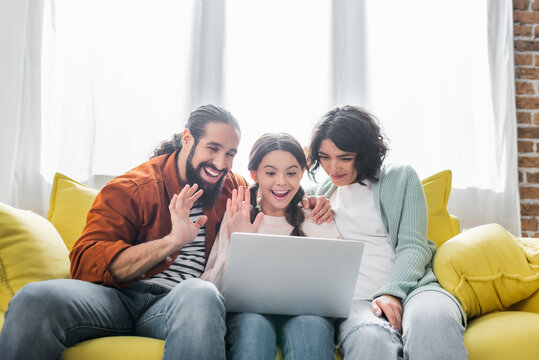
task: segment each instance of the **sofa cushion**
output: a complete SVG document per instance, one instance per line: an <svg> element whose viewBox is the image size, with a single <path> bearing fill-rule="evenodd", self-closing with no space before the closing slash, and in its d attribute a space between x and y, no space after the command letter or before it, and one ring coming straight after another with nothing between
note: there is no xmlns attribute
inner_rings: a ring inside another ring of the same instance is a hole
<svg viewBox="0 0 539 360"><path fill-rule="evenodd" d="M539 314L516 311L504 311L487 314L470 322L464 335L464 341L468 354L469 360L505 360L509 359L530 360L538 358L539 350L539 344L537 341L537 334L539 334Z"/></svg>
<svg viewBox="0 0 539 360"><path fill-rule="evenodd" d="M69 348L63 352L63 360L91 360L96 359L105 360L128 359L136 360L137 359L143 360L162 359L164 350L164 341L152 338L135 336L112 336L88 340L83 342Z"/></svg>
<svg viewBox="0 0 539 360"><path fill-rule="evenodd" d="M98 191L90 188L60 173L56 173L53 182L50 200L50 207L47 213L47 219L56 227L68 249L70 250L77 239L79 238L86 223L86 217L89 210L93 203Z"/></svg>
<svg viewBox="0 0 539 360"><path fill-rule="evenodd" d="M450 239L439 248L434 258L434 270L441 285L458 299L470 319L496 310L501 310L530 296L539 288L539 241L535 239L519 239L508 232L501 226L497 224L489 224L470 229Z"/></svg>
<svg viewBox="0 0 539 360"><path fill-rule="evenodd" d="M1 288L0 299L1 311L5 311L7 303L11 297L25 285L31 282L59 278L70 278L70 265L68 257L68 251L56 229L44 218L29 211L19 210L0 202L0 276Z"/></svg>
<svg viewBox="0 0 539 360"><path fill-rule="evenodd" d="M458 220L450 215L447 210L447 205L451 188L452 174L450 170L445 170L422 180L422 183L428 208L428 230L427 237L435 243L437 247L460 232L460 226Z"/></svg>
<svg viewBox="0 0 539 360"><path fill-rule="evenodd" d="M530 296L525 299L514 304L509 307L508 310L515 311L521 311L537 313L539 314L539 290L538 290Z"/></svg>

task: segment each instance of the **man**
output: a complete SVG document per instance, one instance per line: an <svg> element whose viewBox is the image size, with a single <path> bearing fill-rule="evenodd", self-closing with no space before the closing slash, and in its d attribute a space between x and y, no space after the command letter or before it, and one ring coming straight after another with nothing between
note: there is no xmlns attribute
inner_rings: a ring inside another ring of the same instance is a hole
<svg viewBox="0 0 539 360"><path fill-rule="evenodd" d="M29 284L19 291L10 303L0 338L3 359L59 359L64 349L91 338L115 335L132 334L165 340L164 359L225 359L225 310L223 298L213 284L199 279L204 270L206 260L214 241L217 228L233 189L248 185L243 178L230 172L240 139L240 130L237 121L227 110L207 104L191 113L184 132L157 149L153 158L110 182L100 191L88 215L86 227L70 253L72 279L53 280ZM313 212L323 220L327 218L327 204L319 200ZM27 340L32 339L32 346L28 346Z"/></svg>

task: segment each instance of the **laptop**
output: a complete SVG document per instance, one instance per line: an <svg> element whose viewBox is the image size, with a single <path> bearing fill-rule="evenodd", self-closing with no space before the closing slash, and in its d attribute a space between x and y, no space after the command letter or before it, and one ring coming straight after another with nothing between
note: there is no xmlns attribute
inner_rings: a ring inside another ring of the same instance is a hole
<svg viewBox="0 0 539 360"><path fill-rule="evenodd" d="M363 243L357 241L336 239L245 233L232 233L230 240L229 256L225 274L223 291L227 312L251 312L267 314L298 315L316 315L330 317L349 317L354 291L363 251Z"/></svg>

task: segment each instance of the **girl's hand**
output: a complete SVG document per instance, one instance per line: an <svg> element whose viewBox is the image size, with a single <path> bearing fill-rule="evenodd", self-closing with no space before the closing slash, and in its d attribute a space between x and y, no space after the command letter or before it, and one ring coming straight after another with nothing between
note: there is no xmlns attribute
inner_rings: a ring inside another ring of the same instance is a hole
<svg viewBox="0 0 539 360"><path fill-rule="evenodd" d="M401 302L398 298L390 295L381 295L373 300L370 305L373 312L376 315L374 316L381 317L384 313L391 326L400 334L402 334L402 311L403 313Z"/></svg>
<svg viewBox="0 0 539 360"><path fill-rule="evenodd" d="M263 214L261 211L256 217L253 223L250 222L250 212L251 208L250 199L250 192L248 188L239 187L239 190L234 189L232 193L232 198L227 200L226 211L227 209L227 224L229 237L234 232L238 232L257 233L263 218Z"/></svg>
<svg viewBox="0 0 539 360"><path fill-rule="evenodd" d="M304 196L302 200L302 204L305 209L313 209L311 212L311 217L315 223L320 224L325 221L329 223L333 222L333 212L331 207L330 200L322 196Z"/></svg>

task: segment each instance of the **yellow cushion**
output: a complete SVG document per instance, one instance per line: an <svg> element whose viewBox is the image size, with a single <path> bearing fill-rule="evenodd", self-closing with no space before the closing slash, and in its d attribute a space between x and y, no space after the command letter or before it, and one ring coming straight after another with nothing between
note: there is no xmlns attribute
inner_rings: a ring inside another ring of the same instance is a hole
<svg viewBox="0 0 539 360"><path fill-rule="evenodd" d="M0 311L0 332L1 334L1 330L3 326L5 314L4 312Z"/></svg>
<svg viewBox="0 0 539 360"><path fill-rule="evenodd" d="M450 170L445 170L421 181L425 195L428 208L428 238L434 242L438 247L446 241L460 232L460 226L457 218L450 216L447 210L447 205L450 193L451 187L452 174Z"/></svg>
<svg viewBox="0 0 539 360"><path fill-rule="evenodd" d="M97 359L104 360L131 359L129 360L158 360L162 359L164 350L164 341L157 339L145 337L127 336L114 336L110 337L99 338L85 341L67 349L63 353L63 360L93 360Z"/></svg>
<svg viewBox="0 0 539 360"><path fill-rule="evenodd" d="M496 310L501 310L515 303L528 297L539 288L539 239L520 239L515 237L498 224L489 224L470 229L450 239L439 248L434 258L434 270L441 285L450 292L458 299L469 318L475 317Z"/></svg>
<svg viewBox="0 0 539 360"><path fill-rule="evenodd" d="M508 310L515 311L521 311L537 313L539 314L539 290L537 291L527 298L512 305L508 308Z"/></svg>
<svg viewBox="0 0 539 360"><path fill-rule="evenodd" d="M68 257L68 251L56 229L44 218L29 211L19 210L0 202L0 276L1 286L0 299L1 311L5 311L8 300L27 283L49 279L70 277L70 265Z"/></svg>
<svg viewBox="0 0 539 360"><path fill-rule="evenodd" d="M523 312L503 311L485 315L470 322L464 335L464 340L465 346L468 351L469 360L506 360L510 359L529 360L534 360L538 359L539 349L539 342L537 342L537 337L539 333L539 314Z"/></svg>
<svg viewBox="0 0 539 360"><path fill-rule="evenodd" d="M57 229L69 250L70 250L77 239L79 238L86 223L86 216L98 192L97 190L91 189L84 185L60 173L56 173L53 182L50 200L50 207L47 213L47 218Z"/></svg>

